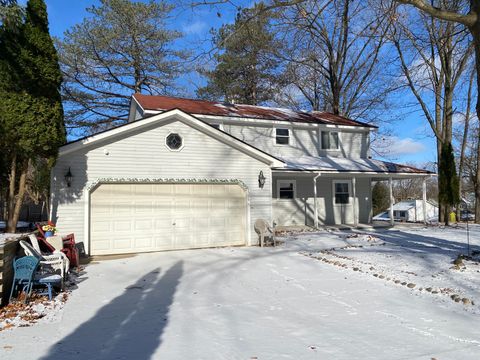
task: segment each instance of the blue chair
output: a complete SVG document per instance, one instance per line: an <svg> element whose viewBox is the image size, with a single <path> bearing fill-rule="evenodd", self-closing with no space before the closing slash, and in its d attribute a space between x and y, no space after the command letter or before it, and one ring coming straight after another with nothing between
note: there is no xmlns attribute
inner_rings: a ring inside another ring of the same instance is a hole
<svg viewBox="0 0 480 360"><path fill-rule="evenodd" d="M10 294L9 301L10 302L12 298L15 291L16 291L18 297L19 289L26 293L25 302L31 294L34 281L33 279L34 275L39 263L38 259L32 256L26 256L14 260L14 277L12 282L12 286Z"/></svg>
<svg viewBox="0 0 480 360"><path fill-rule="evenodd" d="M49 300L52 300L52 290L54 286L60 287L61 289L63 279L60 275L53 273L47 274L36 274L34 277L34 285L43 285L47 287L47 291L38 294L43 295L48 294L49 298Z"/></svg>

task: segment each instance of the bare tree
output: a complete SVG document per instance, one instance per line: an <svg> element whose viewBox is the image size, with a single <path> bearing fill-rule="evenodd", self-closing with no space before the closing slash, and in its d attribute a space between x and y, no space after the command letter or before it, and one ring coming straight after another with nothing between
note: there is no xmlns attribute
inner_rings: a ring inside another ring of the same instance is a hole
<svg viewBox="0 0 480 360"><path fill-rule="evenodd" d="M396 2L413 6L432 17L459 24L466 26L472 36L472 43L474 47L477 89L477 96L476 108L477 118L480 118L480 98L478 91L480 91L480 0L470 0L468 6L463 8L451 8L448 3L444 2L420 0L395 0ZM480 141L478 141L476 156L475 193L476 202L475 209L475 214L476 222L480 224Z"/></svg>
<svg viewBox="0 0 480 360"><path fill-rule="evenodd" d="M437 162L440 163L442 144L452 142L452 131L454 111L454 96L457 85L462 78L469 63L473 58L473 47L468 36L462 25L435 19L425 14L415 14L410 11L399 11L396 15L396 25L392 32L391 39L398 53L400 66L406 85L411 91L418 103L436 139L437 147ZM449 5L460 8L466 5L464 0L452 0ZM443 220L443 212L439 211L440 216Z"/></svg>
<svg viewBox="0 0 480 360"><path fill-rule="evenodd" d="M384 102L391 85L381 74L390 58L384 49L386 35L391 24L390 17L380 15L369 1L361 2L349 0L340 0L330 2L305 2L286 7L280 9L279 27L284 44L291 44L284 48L280 55L288 63L286 76L298 95L296 99L291 95L292 91L286 93L286 100L292 102L306 100L306 105L314 110L322 110L354 118L369 119Z"/></svg>

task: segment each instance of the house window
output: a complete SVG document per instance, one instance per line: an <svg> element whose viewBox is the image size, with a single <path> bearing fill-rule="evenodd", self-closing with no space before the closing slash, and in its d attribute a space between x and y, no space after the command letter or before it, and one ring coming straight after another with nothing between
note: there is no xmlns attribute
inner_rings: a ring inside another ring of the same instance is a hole
<svg viewBox="0 0 480 360"><path fill-rule="evenodd" d="M277 198L282 199L293 199L295 198L296 186L296 181L294 180L278 180L277 183Z"/></svg>
<svg viewBox="0 0 480 360"><path fill-rule="evenodd" d="M182 138L179 134L175 133L170 133L166 138L166 144L169 149L174 150L179 150L182 148L183 142Z"/></svg>
<svg viewBox="0 0 480 360"><path fill-rule="evenodd" d="M276 134L276 144L283 145L288 145L289 143L289 129L281 128L277 128L276 130L275 128Z"/></svg>
<svg viewBox="0 0 480 360"><path fill-rule="evenodd" d="M321 134L321 146L323 150L335 150L339 149L339 136L338 132L322 131Z"/></svg>
<svg viewBox="0 0 480 360"><path fill-rule="evenodd" d="M335 202L335 204L348 204L350 196L349 191L349 182L345 182L337 181L339 182L334 182Z"/></svg>

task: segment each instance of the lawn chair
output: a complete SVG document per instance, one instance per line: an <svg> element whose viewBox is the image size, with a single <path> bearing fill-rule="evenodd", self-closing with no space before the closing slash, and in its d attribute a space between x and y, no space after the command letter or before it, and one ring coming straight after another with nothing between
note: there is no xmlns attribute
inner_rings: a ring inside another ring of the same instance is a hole
<svg viewBox="0 0 480 360"><path fill-rule="evenodd" d="M12 282L12 286L10 294L9 301L10 302L13 296L14 292L16 292L16 298L19 294L19 288L20 286L22 291L26 294L25 299L25 304L28 298L31 294L33 286L34 281L33 279L35 271L38 267L39 261L36 257L30 256L26 256L14 260L14 277Z"/></svg>
<svg viewBox="0 0 480 360"><path fill-rule="evenodd" d="M274 246L276 246L276 242L274 230L265 219L257 219L254 224L254 228L256 232L259 236L260 242L260 246L263 247L265 238L270 237L272 240Z"/></svg>
<svg viewBox="0 0 480 360"><path fill-rule="evenodd" d="M56 249L64 253L68 258L72 267L78 267L80 263L79 260L79 252L76 245L75 241L75 237L73 233L67 235L61 236L63 243L63 247L59 248L54 247L49 241L50 238L45 237L45 233L42 228L43 223L37 223L36 225L38 232L38 238L41 242L41 245L48 249L51 252L55 252Z"/></svg>
<svg viewBox="0 0 480 360"><path fill-rule="evenodd" d="M44 255L37 251L34 247L24 240L20 240L19 242L24 251L27 256L33 256L38 259L40 263L40 267L46 272L48 272L50 268L55 272L59 271L62 279L66 279L69 269L69 260L66 255L61 252L56 253L49 255ZM35 237L32 233L28 238Z"/></svg>
<svg viewBox="0 0 480 360"><path fill-rule="evenodd" d="M63 288L63 279L60 275L53 273L35 273L33 281L34 285L42 285L47 287L47 291L39 293L41 295L48 295L50 301L52 300L53 294L53 287Z"/></svg>

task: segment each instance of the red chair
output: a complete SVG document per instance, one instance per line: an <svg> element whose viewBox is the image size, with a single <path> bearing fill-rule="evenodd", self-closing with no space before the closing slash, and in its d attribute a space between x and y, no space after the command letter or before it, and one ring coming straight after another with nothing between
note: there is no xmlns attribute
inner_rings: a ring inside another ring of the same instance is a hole
<svg viewBox="0 0 480 360"><path fill-rule="evenodd" d="M64 253L68 258L70 262L70 267L79 267L79 252L76 246L74 234L72 233L62 237L63 243L63 248L59 250ZM38 223L37 222L36 226L38 230L39 234L37 237L41 249L52 253L56 250L48 241L42 228L42 224Z"/></svg>

